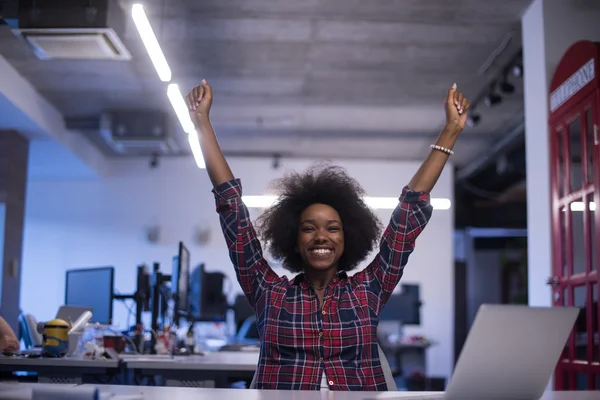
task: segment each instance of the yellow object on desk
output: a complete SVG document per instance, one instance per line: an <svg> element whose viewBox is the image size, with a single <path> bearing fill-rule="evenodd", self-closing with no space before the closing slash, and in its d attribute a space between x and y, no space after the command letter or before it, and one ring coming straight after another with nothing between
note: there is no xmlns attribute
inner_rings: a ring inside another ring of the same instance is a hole
<svg viewBox="0 0 600 400"><path fill-rule="evenodd" d="M68 332L70 328L68 323L61 319L55 319L45 323L43 333L43 341L42 356L47 357L63 357L68 351L69 338L68 337Z"/></svg>

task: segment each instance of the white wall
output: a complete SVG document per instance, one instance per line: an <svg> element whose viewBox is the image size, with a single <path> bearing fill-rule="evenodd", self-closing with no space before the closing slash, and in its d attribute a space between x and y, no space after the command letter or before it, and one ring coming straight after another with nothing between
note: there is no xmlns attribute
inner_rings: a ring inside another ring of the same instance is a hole
<svg viewBox="0 0 600 400"><path fill-rule="evenodd" d="M162 159L159 169L149 169L148 160L116 161L111 166L114 176L104 179L31 179L28 187L23 264L21 308L42 320L52 318L64 297L64 271L70 268L112 265L116 267L116 288L125 294L135 290L136 264L159 261L164 272L171 272L171 257L177 252L177 241L182 240L190 247L192 266L204 261L209 269L223 271L235 279L220 229L210 185L205 171L197 169L193 160L184 158ZM439 342L428 354L428 372L434 375L449 376L452 367L453 319L453 253L452 249L453 211L435 211L429 225L418 241L416 250L411 258L403 282L420 282L424 302L421 327L407 329L407 333L422 333ZM372 196L397 196L418 168L418 163L366 162L335 162L346 167ZM242 180L245 195L258 195L267 193L268 183L288 169L303 170L312 163L307 160L282 160L282 169L272 170L270 159L230 159L232 168ZM453 199L452 167L448 166L433 192L432 196ZM153 224L161 227L161 242L152 246L145 238L145 229ZM194 243L194 232L197 227L208 227L211 232L210 242L202 246ZM123 305L115 303L115 324L120 327L126 326L127 312ZM379 211L380 218L387 224L391 210ZM235 291L240 291L236 280Z"/></svg>
<svg viewBox="0 0 600 400"><path fill-rule="evenodd" d="M551 236L550 185L548 127L548 92L551 79L560 60L568 48L577 41L586 39L600 42L600 5L594 0L565 1L561 0L534 0L522 18L523 49L524 55L524 84L525 106L528 220L528 244L529 304L535 306L551 306L551 291L545 280L552 274Z"/></svg>
<svg viewBox="0 0 600 400"><path fill-rule="evenodd" d="M33 161L28 164L28 179L55 179L59 180L82 179L93 179L98 177L98 173L61 143L50 139L45 140L32 140L29 144L29 159Z"/></svg>

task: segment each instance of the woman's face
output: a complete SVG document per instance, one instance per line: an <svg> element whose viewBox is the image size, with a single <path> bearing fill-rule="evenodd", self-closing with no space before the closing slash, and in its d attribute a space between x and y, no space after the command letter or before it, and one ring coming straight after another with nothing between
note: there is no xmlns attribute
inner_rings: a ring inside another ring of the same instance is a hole
<svg viewBox="0 0 600 400"><path fill-rule="evenodd" d="M341 219L337 211L328 205L316 203L306 208L301 215L298 234L297 249L307 267L311 267L317 270L327 270L333 268L337 269L339 260L343 253L344 249L344 233Z"/></svg>

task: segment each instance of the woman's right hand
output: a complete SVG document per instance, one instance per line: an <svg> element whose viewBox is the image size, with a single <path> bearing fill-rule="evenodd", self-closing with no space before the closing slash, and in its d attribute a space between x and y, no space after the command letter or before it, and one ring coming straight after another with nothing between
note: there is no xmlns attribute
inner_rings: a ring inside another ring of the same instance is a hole
<svg viewBox="0 0 600 400"><path fill-rule="evenodd" d="M212 88L204 79L201 85L192 89L186 97L186 103L193 122L197 124L202 121L209 121L209 114L213 99Z"/></svg>

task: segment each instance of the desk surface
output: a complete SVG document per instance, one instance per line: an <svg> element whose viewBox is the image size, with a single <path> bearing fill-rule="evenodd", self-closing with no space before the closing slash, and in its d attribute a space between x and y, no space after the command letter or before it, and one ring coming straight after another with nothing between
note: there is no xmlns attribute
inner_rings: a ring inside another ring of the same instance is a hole
<svg viewBox="0 0 600 400"><path fill-rule="evenodd" d="M71 368L119 368L119 360L97 360L78 358L72 358L68 357L62 358L41 358L43 357L34 358L18 356L4 356L0 355L0 366L7 366L12 368L21 366L42 367Z"/></svg>
<svg viewBox="0 0 600 400"><path fill-rule="evenodd" d="M176 356L172 358L165 356L143 355L128 355L120 357L128 369L150 369L173 370L207 370L230 371L248 371L252 372L256 370L259 356L259 352L224 352L208 353L205 355Z"/></svg>
<svg viewBox="0 0 600 400"><path fill-rule="evenodd" d="M166 398L175 398L179 400L213 400L219 398L246 400L278 400L282 399L291 400L352 400L415 399L422 398L422 400L439 398L442 393L428 392L343 392L293 391L226 389L176 388L158 387L122 386L103 386L93 385L100 388L101 392L107 392L117 395L139 395L142 400L162 400ZM541 400L598 400L598 392L546 392Z"/></svg>
<svg viewBox="0 0 600 400"><path fill-rule="evenodd" d="M124 386L102 385L81 385L86 387L91 386L99 388L103 398L118 400L122 396L127 399L160 400L167 398L175 398L179 400L213 400L217 398L234 398L240 400L278 400L284 398L288 400L365 400L370 399L374 400L409 399L430 399L439 398L440 393L430 392L335 392L281 391L269 391L234 389L211 389L167 387ZM10 393L10 399L26 400L31 399L32 387L37 386L49 386L42 384L0 384L0 390L3 398ZM541 400L598 400L598 392L546 392ZM49 385L56 388L56 385Z"/></svg>

